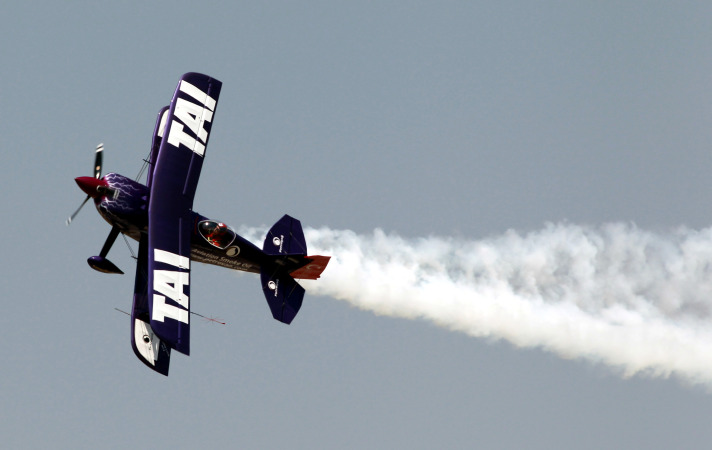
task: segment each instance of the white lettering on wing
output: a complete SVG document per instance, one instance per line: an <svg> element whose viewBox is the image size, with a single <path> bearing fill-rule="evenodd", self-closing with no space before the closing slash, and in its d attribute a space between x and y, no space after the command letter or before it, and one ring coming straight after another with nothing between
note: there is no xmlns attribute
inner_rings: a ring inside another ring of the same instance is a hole
<svg viewBox="0 0 712 450"><path fill-rule="evenodd" d="M154 251L154 261L168 264L178 268L186 269L190 269L190 259L187 257L175 254L170 252L155 248Z"/></svg>
<svg viewBox="0 0 712 450"><path fill-rule="evenodd" d="M181 80L179 90L189 95L204 105L212 111L214 111L216 105L216 101L201 90L195 86L185 80Z"/></svg>
<svg viewBox="0 0 712 450"><path fill-rule="evenodd" d="M153 270L153 291L152 320L162 322L164 321L166 317L188 324L189 322L189 297L184 291L184 287L189 285L189 273L178 270ZM161 262L179 269L189 269L190 265L190 259L164 250L154 249L154 263ZM167 297L176 302L179 306L167 304L165 299Z"/></svg>
<svg viewBox="0 0 712 450"><path fill-rule="evenodd" d="M164 295L172 299L185 308L188 309L189 305L189 297L184 293L183 286L189 286L189 273L185 272L166 270L154 270L153 285L154 291Z"/></svg>
<svg viewBox="0 0 712 450"><path fill-rule="evenodd" d="M208 133L204 128L204 122L211 122L213 113L207 109L178 97L174 113L174 117L178 119L190 128L193 133L204 143L207 141Z"/></svg>
<svg viewBox="0 0 712 450"><path fill-rule="evenodd" d="M171 145L177 148L182 144L190 150L202 157L204 156L205 146L197 141L189 135L183 131L183 126L184 125L173 119L170 129L169 136L167 142Z"/></svg>
<svg viewBox="0 0 712 450"><path fill-rule="evenodd" d="M165 297L154 293L153 298L153 303L152 320L160 322L164 322L166 317L170 318L189 325L189 312L184 309L170 305L165 303Z"/></svg>
<svg viewBox="0 0 712 450"><path fill-rule="evenodd" d="M173 113L173 120L171 124L167 142L171 145L177 148L182 144L196 154L202 157L204 156L205 148L208 138L208 132L204 127L206 122L211 122L213 117L213 112L216 105L216 101L194 85L182 80L179 86L179 90L201 103L197 104L182 98L177 98ZM198 138L202 143L198 141L184 131L184 125L188 127Z"/></svg>

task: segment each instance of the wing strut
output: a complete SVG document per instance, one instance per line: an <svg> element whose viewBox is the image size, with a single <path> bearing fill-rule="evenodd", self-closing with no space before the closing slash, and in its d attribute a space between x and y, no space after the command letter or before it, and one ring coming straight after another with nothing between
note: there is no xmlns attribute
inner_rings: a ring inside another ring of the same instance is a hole
<svg viewBox="0 0 712 450"><path fill-rule="evenodd" d="M113 226L103 246L99 256L95 256L89 257L87 261L90 267L101 272L107 273L124 274L119 268L106 258L109 251L114 243L120 232L119 228L117 226Z"/></svg>
<svg viewBox="0 0 712 450"><path fill-rule="evenodd" d="M119 228L117 226L113 226L104 244L100 253L100 257L105 258L113 245L120 232Z"/></svg>

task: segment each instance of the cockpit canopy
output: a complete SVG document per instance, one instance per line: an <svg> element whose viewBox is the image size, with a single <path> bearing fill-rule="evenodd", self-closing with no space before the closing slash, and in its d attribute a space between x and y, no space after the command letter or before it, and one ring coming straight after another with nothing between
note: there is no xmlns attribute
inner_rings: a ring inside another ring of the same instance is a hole
<svg viewBox="0 0 712 450"><path fill-rule="evenodd" d="M235 239L235 232L223 223L211 220L206 220L199 222L198 229L201 235L210 244L220 249L226 249Z"/></svg>

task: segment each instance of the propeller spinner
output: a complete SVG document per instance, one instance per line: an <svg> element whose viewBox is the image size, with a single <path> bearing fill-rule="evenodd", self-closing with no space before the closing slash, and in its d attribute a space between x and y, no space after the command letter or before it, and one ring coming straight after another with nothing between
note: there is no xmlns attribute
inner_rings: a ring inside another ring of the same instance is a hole
<svg viewBox="0 0 712 450"><path fill-rule="evenodd" d="M103 194L100 189L96 189L100 186L106 186L106 183L101 180L101 176L103 155L103 143L101 143L96 147L94 169L94 177L79 177L75 179L80 188L87 194L87 196L76 211L67 219L66 223L67 227L77 215L89 199Z"/></svg>

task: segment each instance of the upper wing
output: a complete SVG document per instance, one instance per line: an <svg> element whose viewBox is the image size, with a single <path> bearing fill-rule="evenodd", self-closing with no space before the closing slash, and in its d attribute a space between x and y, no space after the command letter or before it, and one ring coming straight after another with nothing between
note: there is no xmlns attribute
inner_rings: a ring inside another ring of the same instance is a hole
<svg viewBox="0 0 712 450"><path fill-rule="evenodd" d="M221 89L222 82L201 74L187 73L181 78L171 103L153 171L150 188L148 236L148 297L151 329L170 347L184 354L189 354L190 270L190 242L192 227L192 205L211 129L213 117Z"/></svg>

